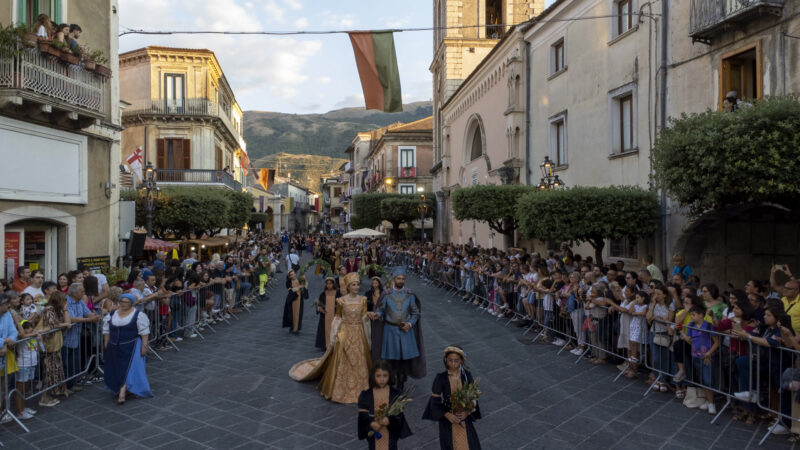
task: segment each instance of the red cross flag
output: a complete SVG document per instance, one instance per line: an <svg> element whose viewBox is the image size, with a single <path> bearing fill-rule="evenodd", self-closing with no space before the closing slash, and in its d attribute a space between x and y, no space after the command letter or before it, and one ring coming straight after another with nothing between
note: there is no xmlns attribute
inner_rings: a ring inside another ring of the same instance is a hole
<svg viewBox="0 0 800 450"><path fill-rule="evenodd" d="M139 182L143 181L142 174L143 163L142 154L142 149L140 145L127 159L127 162L132 171L136 176Z"/></svg>

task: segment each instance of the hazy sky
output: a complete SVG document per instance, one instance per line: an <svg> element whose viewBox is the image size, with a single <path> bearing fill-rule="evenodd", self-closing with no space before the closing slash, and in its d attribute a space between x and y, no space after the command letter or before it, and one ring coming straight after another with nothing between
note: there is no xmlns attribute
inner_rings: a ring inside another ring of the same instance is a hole
<svg viewBox="0 0 800 450"><path fill-rule="evenodd" d="M214 51L242 109L297 113L324 112L342 107L363 106L363 97L351 45L346 34L277 37L273 36L189 35L162 36L128 35L120 37L120 51L124 52L150 45L190 48L206 48ZM227 30L252 31L385 29L404 27L428 27L432 25L432 0L426 0L218 0L119 0L120 27L150 30ZM395 40L404 102L429 100L431 96L431 75L428 69L432 56L432 31L395 33Z"/></svg>

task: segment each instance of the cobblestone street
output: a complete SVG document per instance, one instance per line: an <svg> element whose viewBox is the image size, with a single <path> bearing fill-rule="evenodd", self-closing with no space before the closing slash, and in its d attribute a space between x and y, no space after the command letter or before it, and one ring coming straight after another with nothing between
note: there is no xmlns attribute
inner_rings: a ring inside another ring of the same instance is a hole
<svg viewBox="0 0 800 450"><path fill-rule="evenodd" d="M366 448L366 444L356 440L356 406L324 402L312 383L295 383L286 374L294 362L321 355L313 346L316 320L310 301L306 302L304 327L298 338L281 329L284 274L280 274L269 301L259 304L252 313L241 313L239 321L217 327L217 334L207 333L205 343L198 339L179 343L180 351L164 352L164 361L149 360L148 373L155 398L117 406L111 395L96 384L52 409L40 408L36 418L26 421L32 432L25 433L15 424L3 425L0 439L9 449L158 448L180 449L201 448L313 448ZM463 344L473 374L481 379L483 418L476 425L484 449L545 448L755 448L765 429L734 422L727 411L716 425L709 425L711 416L704 411L686 409L666 394L654 393L644 397L645 383L622 379L612 382L617 373L613 366L593 366L565 353L557 356L557 347L545 344L521 345L519 329L481 313L410 275L408 284L423 300L423 322L429 374L417 382L416 400L409 405L406 414L415 435L400 444L405 448L439 448L435 424L420 420L434 373L442 370L440 352L447 344ZM762 448L789 447L784 438L771 437ZM311 299L317 296L322 280L313 275L309 277Z"/></svg>

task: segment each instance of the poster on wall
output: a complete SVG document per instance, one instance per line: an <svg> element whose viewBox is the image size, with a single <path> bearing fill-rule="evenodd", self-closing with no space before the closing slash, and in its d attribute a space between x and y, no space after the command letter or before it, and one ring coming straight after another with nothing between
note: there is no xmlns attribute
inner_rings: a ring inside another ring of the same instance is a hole
<svg viewBox="0 0 800 450"><path fill-rule="evenodd" d="M107 256L84 257L76 258L78 270L84 270L89 269L93 273L101 273L103 269L110 266L110 256L106 255Z"/></svg>
<svg viewBox="0 0 800 450"><path fill-rule="evenodd" d="M16 268L20 265L21 243L21 232L5 232L5 249L4 258L6 262L6 279L11 279L14 277Z"/></svg>

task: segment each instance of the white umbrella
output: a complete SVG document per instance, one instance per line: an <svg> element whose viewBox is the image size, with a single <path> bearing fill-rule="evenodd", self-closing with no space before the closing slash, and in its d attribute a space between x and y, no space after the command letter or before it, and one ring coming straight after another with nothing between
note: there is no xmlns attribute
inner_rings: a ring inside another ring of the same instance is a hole
<svg viewBox="0 0 800 450"><path fill-rule="evenodd" d="M385 237L387 234L371 229L367 228L363 228L357 230L346 233L342 236L345 238L372 238Z"/></svg>

